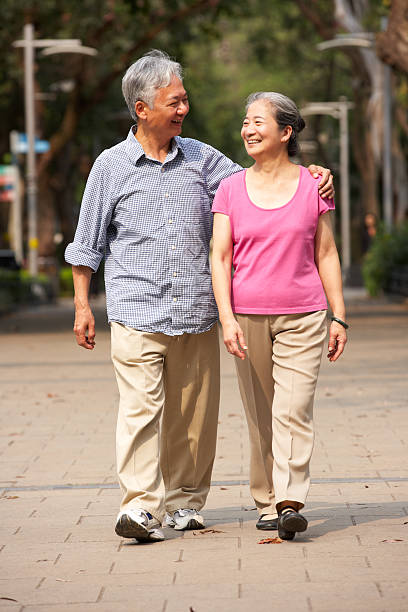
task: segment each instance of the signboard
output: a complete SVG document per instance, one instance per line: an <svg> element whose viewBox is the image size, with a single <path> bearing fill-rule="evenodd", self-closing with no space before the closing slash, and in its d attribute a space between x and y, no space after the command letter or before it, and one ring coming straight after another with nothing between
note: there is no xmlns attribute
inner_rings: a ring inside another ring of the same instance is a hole
<svg viewBox="0 0 408 612"><path fill-rule="evenodd" d="M10 165L0 165L0 202L12 202L15 195L17 175L16 174L15 167Z"/></svg>
<svg viewBox="0 0 408 612"><path fill-rule="evenodd" d="M11 151L14 155L21 154L26 154L28 151L28 144L27 135L24 133L20 133L14 130L10 134L10 145ZM45 153L50 149L50 145L49 141L43 140L36 138L35 141L35 153Z"/></svg>

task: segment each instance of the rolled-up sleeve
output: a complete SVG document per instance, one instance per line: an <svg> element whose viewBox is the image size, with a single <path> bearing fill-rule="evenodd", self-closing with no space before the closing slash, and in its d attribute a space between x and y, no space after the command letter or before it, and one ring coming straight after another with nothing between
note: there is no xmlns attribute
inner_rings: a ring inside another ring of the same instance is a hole
<svg viewBox="0 0 408 612"><path fill-rule="evenodd" d="M65 251L65 259L67 263L78 266L88 266L96 273L105 253L107 229L110 223L114 205L113 192L113 178L110 171L106 152L103 152L95 161L88 178L81 205L80 213L74 241L68 245Z"/></svg>

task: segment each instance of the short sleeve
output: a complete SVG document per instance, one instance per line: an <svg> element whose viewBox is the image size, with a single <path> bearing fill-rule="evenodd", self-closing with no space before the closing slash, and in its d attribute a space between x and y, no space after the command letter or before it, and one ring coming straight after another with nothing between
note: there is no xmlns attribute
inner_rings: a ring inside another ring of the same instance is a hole
<svg viewBox="0 0 408 612"><path fill-rule="evenodd" d="M318 196L318 207L319 215L320 215L335 209L335 205L334 200L333 198L322 198L319 194Z"/></svg>
<svg viewBox="0 0 408 612"><path fill-rule="evenodd" d="M229 216L230 212L229 199L225 183L225 181L222 181L219 186L215 194L212 207L212 213L221 213Z"/></svg>

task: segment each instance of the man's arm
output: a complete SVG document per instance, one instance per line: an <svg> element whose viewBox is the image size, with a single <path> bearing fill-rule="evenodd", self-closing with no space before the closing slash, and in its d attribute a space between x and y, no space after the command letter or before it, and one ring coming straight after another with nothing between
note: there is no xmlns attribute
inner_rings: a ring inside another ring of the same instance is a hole
<svg viewBox="0 0 408 612"><path fill-rule="evenodd" d="M67 246L65 253L65 260L72 265L75 295L74 299L75 307L75 318L74 331L78 345L88 349L94 349L95 328L94 319L88 300L89 289L92 272L96 272L104 255L107 229L111 219L113 207L113 203L110 193L114 187L110 174L108 164L104 162L103 153L95 162L88 178L82 201L79 219L74 241Z"/></svg>
<svg viewBox="0 0 408 612"><path fill-rule="evenodd" d="M74 266L73 264L72 268L74 287L75 320L73 330L75 334L78 345L90 350L94 349L95 343L95 323L93 314L90 307L88 298L90 282L92 274L92 269L86 266Z"/></svg>

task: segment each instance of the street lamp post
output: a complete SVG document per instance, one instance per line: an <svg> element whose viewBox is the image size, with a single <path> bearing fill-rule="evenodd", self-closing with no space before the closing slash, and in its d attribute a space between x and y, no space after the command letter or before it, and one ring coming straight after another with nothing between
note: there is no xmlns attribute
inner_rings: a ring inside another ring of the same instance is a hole
<svg viewBox="0 0 408 612"><path fill-rule="evenodd" d="M24 38L13 43L13 47L24 47L24 81L25 103L25 125L27 137L26 183L28 216L28 264L30 275L38 275L38 246L37 223L37 191L35 137L35 103L34 80L34 53L36 48L48 49L54 52L62 52L81 53L91 55L96 55L98 50L83 46L79 39L35 39L34 25L27 23L24 27Z"/></svg>
<svg viewBox="0 0 408 612"><path fill-rule="evenodd" d="M300 110L303 116L318 114L329 115L339 120L340 134L340 178L341 192L340 196L341 216L341 246L342 272L344 283L348 280L351 263L350 215L349 174L349 141L348 118L348 110L355 105L342 98L341 100L333 102L324 102L310 103Z"/></svg>
<svg viewBox="0 0 408 612"><path fill-rule="evenodd" d="M387 64L383 63L383 139L383 216L386 227L390 230L393 224L392 195L392 164L391 141L392 119L391 80L391 69ZM318 50L324 51L325 50L349 47L357 47L371 49L375 48L375 37L373 33L369 32L354 32L351 34L339 34L334 39L322 42L317 45ZM382 23L383 31L387 26L387 18L383 18Z"/></svg>

